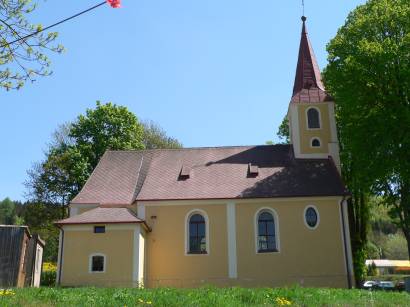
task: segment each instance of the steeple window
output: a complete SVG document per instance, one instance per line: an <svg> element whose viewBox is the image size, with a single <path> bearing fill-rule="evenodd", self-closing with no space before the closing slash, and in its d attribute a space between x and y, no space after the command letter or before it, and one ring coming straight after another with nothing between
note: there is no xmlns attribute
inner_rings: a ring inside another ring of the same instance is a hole
<svg viewBox="0 0 410 307"><path fill-rule="evenodd" d="M319 129L321 128L320 123L320 114L318 109L314 108L309 108L307 111L307 115L308 129Z"/></svg>

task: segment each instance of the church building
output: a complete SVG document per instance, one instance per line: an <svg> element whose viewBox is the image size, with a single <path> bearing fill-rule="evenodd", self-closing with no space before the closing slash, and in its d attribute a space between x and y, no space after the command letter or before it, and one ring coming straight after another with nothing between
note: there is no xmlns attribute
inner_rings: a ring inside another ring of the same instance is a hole
<svg viewBox="0 0 410 307"><path fill-rule="evenodd" d="M70 217L55 223L60 229L57 283L62 286L195 287L209 284L219 286L272 287L298 284L302 286L349 288L354 284L346 199L350 196L341 179L338 141L335 118L335 103L325 90L305 25L306 18L302 17L303 24L294 87L287 114L289 122L291 145L272 145L117 151L106 151L81 191L70 203Z"/></svg>

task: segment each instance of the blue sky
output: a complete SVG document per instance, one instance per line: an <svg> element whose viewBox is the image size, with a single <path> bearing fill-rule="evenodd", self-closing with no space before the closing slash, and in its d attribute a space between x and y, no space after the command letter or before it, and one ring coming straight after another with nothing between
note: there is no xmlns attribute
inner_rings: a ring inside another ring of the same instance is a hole
<svg viewBox="0 0 410 307"><path fill-rule="evenodd" d="M185 147L264 144L268 140L275 140L277 128L286 113L293 85L301 27L301 0L282 1L262 0L209 0L203 1L181 0L123 0L121 10L104 6L55 28L60 33L59 40L67 49L67 53L51 56L53 75L27 85L19 91L0 92L1 115L0 128L1 151L0 158L0 200L7 196L17 200L24 200L24 182L27 177L26 172L34 162L42 159L51 134L59 124L72 120L88 108L95 106L95 100L125 105L141 119L153 120L163 127L169 135L181 141ZM321 69L326 65L326 45L344 22L349 11L366 1L353 0L333 1L332 0L305 1L308 31ZM40 1L38 10L29 20L47 25L97 4L100 0L50 0Z"/></svg>

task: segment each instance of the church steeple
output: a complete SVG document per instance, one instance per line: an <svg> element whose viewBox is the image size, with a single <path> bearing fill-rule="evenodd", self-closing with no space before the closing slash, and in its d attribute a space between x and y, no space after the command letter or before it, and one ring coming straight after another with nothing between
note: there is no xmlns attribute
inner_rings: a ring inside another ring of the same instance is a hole
<svg viewBox="0 0 410 307"><path fill-rule="evenodd" d="M321 78L320 70L310 42L306 28L306 17L302 15L302 23L303 21L302 29L297 66L292 97L292 102L321 102L330 100L330 97L326 93Z"/></svg>
<svg viewBox="0 0 410 307"><path fill-rule="evenodd" d="M290 131L290 137L294 152L295 157L301 159L326 159L331 156L336 166L340 171L339 148L336 127L334 103L332 99L326 92L322 81L319 67L310 42L308 36L306 28L306 17L302 16L302 29L296 73L292 96L289 106L288 116Z"/></svg>

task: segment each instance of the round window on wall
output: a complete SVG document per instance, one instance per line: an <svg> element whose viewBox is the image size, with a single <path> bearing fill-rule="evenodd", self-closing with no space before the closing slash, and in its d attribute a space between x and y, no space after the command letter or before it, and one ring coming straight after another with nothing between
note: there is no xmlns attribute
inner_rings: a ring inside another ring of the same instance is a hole
<svg viewBox="0 0 410 307"><path fill-rule="evenodd" d="M316 228L319 222L319 216L317 211L314 207L310 206L305 209L305 217L304 215L306 225L310 228Z"/></svg>

